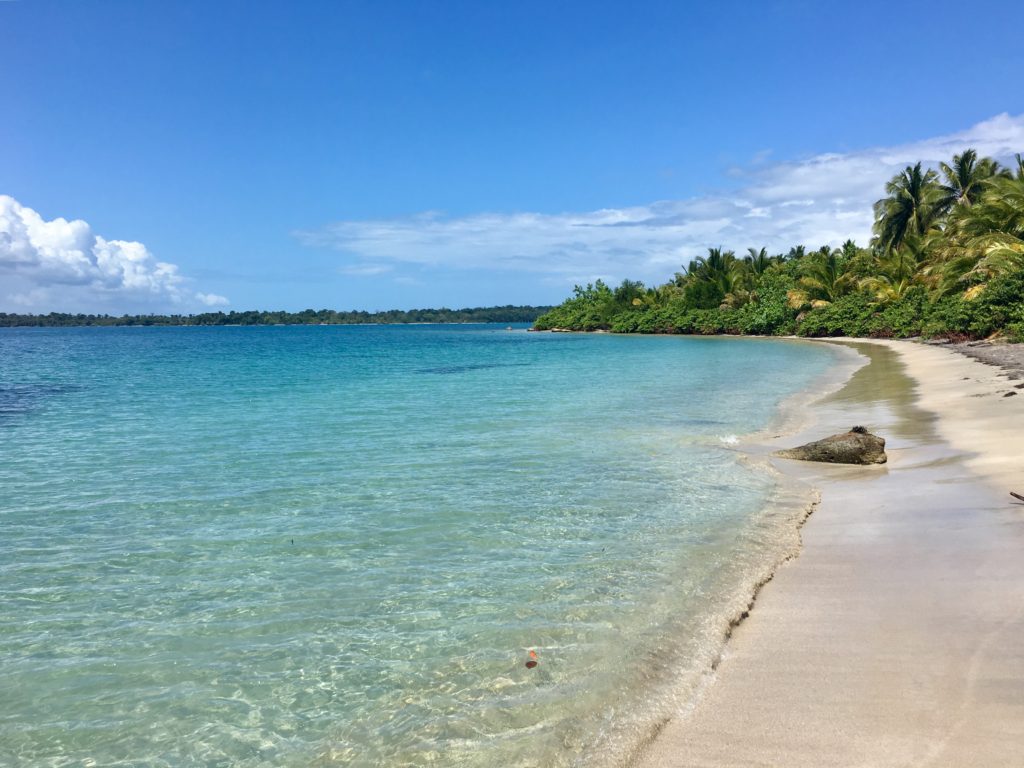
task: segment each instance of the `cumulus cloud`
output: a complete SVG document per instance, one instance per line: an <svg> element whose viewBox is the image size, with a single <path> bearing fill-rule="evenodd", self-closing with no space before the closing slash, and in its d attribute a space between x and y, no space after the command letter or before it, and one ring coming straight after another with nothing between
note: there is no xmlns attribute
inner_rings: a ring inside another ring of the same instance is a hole
<svg viewBox="0 0 1024 768"><path fill-rule="evenodd" d="M307 246L333 248L345 254L347 274L377 274L386 264L455 269L493 269L533 273L546 282L567 283L632 276L649 281L662 281L687 260L718 244L741 251L750 245L781 253L794 245L837 245L850 238L866 245L871 233L873 202L883 195L884 183L907 164L921 160L932 167L971 146L981 154L1005 159L1024 149L1024 116L1002 114L955 133L895 146L813 156L790 162L769 162L770 151L760 152L751 167L729 172L731 190L687 199L659 201L633 207L562 213L481 213L455 218L431 211L404 218L342 221L295 235Z"/></svg>
<svg viewBox="0 0 1024 768"><path fill-rule="evenodd" d="M217 294L197 292L195 295L195 299L206 307L211 307L226 306L231 302L225 297Z"/></svg>
<svg viewBox="0 0 1024 768"><path fill-rule="evenodd" d="M156 260L142 243L107 239L94 233L85 221L60 218L46 220L40 214L9 196L0 195L0 272L9 291L0 299L21 309L32 310L138 306L142 308L189 306L197 302L207 306L227 304L226 298L213 294L191 293L186 290L188 280L180 274L177 265Z"/></svg>

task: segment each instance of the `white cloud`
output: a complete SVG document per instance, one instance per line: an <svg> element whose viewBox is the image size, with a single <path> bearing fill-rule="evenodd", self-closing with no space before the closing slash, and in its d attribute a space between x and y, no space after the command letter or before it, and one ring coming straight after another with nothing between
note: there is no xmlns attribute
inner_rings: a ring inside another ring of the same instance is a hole
<svg viewBox="0 0 1024 768"><path fill-rule="evenodd" d="M226 306L231 302L225 297L217 294L197 292L195 295L195 299L205 306L209 307Z"/></svg>
<svg viewBox="0 0 1024 768"><path fill-rule="evenodd" d="M176 265L156 260L142 243L107 239L95 234L85 221L60 218L45 220L40 214L9 196L0 195L0 274L9 290L1 299L21 309L39 311L48 310L121 309L127 306L137 307L141 311L170 307L181 309L197 302L209 306L227 304L227 298L213 294L198 293L193 296L184 290L188 280L180 274Z"/></svg>
<svg viewBox="0 0 1024 768"><path fill-rule="evenodd" d="M392 271L393 266L388 264L377 264L368 263L364 264L348 265L338 268L339 273L350 276L375 276Z"/></svg>
<svg viewBox="0 0 1024 768"><path fill-rule="evenodd" d="M454 269L495 269L534 273L545 282L572 284L602 277L615 280L629 275L652 283L666 279L683 263L717 245L742 251L750 245L778 253L800 243L815 248L825 244L837 245L850 237L865 245L870 238L873 202L883 195L884 183L907 164L921 160L932 166L971 146L981 154L1005 159L1024 149L1024 117L1002 114L959 132L892 147L879 147L844 153L828 153L789 162L768 163L769 151L758 153L750 167L733 171L733 191L681 200L666 200L633 207L574 213L481 213L454 218L432 211L405 218L343 221L315 230L295 233L303 244L340 250L353 262L343 268L351 274L372 274L385 265L407 264Z"/></svg>
<svg viewBox="0 0 1024 768"><path fill-rule="evenodd" d="M22 293L11 294L9 298L12 304L20 308L30 309L34 307L43 305L50 301L50 294L48 290L44 288L38 287L26 291Z"/></svg>

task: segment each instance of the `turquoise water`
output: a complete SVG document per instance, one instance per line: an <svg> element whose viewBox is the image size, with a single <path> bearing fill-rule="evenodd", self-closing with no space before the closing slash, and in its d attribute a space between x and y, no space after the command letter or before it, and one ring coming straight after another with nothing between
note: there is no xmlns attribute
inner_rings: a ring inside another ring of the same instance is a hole
<svg viewBox="0 0 1024 768"><path fill-rule="evenodd" d="M16 329L0 331L0 764L25 765L453 766L604 765L621 759L663 714L680 706L720 645L723 608L777 552L780 532L764 518L773 478L740 463L730 441L770 423L781 400L804 388L836 359L827 346L761 340L542 334L484 326ZM539 665L525 668L529 650L537 651Z"/></svg>

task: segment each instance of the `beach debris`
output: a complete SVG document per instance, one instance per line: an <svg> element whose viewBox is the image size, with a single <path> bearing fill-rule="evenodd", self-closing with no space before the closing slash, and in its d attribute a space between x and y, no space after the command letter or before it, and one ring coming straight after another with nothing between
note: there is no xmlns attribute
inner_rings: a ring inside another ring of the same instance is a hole
<svg viewBox="0 0 1024 768"><path fill-rule="evenodd" d="M1011 491L1010 494L1013 497L1023 502L1024 502L1024 495L1019 494Z"/></svg>
<svg viewBox="0 0 1024 768"><path fill-rule="evenodd" d="M818 462L865 465L886 463L885 439L872 434L864 426L855 426L849 432L835 435L794 448L776 451L775 455L784 458Z"/></svg>
<svg viewBox="0 0 1024 768"><path fill-rule="evenodd" d="M539 662L538 657L536 651L531 649L528 654L529 658L525 663L526 668L531 669L537 667Z"/></svg>

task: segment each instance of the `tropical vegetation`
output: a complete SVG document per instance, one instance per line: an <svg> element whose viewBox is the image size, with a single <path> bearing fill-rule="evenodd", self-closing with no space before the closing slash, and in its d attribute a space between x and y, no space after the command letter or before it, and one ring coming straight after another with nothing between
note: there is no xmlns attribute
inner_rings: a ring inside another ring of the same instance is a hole
<svg viewBox="0 0 1024 768"><path fill-rule="evenodd" d="M798 244L787 252L769 255L765 248L748 248L745 256L716 246L689 262L669 282L652 288L631 279L614 288L601 281L575 288L572 297L537 319L534 328L645 333L739 334L881 337L944 337L959 341L997 336L1024 342L1024 159L1018 154L1013 167L1005 167L969 148L934 170L917 163L906 167L885 185L885 195L874 204L873 238L864 248L849 240L838 247L827 245L814 249Z"/></svg>
<svg viewBox="0 0 1024 768"><path fill-rule="evenodd" d="M270 311L213 312L189 315L107 315L56 313L34 315L0 313L0 327L135 326L214 326L237 325L323 325L429 323L507 323L532 322L552 307L508 306L482 308L389 310L380 312L321 310L308 309L300 312Z"/></svg>

